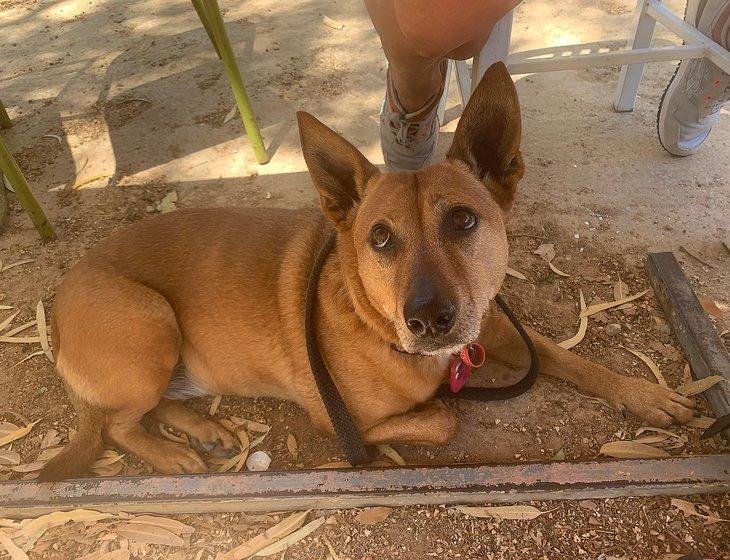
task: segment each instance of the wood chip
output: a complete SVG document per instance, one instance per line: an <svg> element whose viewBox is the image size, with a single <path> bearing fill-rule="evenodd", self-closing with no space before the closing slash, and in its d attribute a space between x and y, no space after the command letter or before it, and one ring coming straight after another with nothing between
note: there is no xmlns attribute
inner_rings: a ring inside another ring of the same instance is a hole
<svg viewBox="0 0 730 560"><path fill-rule="evenodd" d="M336 552L333 545L326 535L322 535L322 538L328 550L331 560L341 560L339 556Z"/></svg>
<svg viewBox="0 0 730 560"><path fill-rule="evenodd" d="M406 466L406 462L390 445L386 444L379 444L377 447L380 453L388 457L395 463L400 466Z"/></svg>
<svg viewBox="0 0 730 560"><path fill-rule="evenodd" d="M638 358L651 370L659 385L660 385L668 389L668 385L658 366L650 357L643 353L632 349L626 348L626 350L634 355Z"/></svg>
<svg viewBox="0 0 730 560"><path fill-rule="evenodd" d="M597 313L635 300L647 294L649 290L648 289L631 296L618 300L589 306L586 310L582 312L580 316L585 317L593 315Z"/></svg>
<svg viewBox="0 0 730 560"><path fill-rule="evenodd" d="M712 375L680 386L675 389L676 392L684 396L692 396L703 392L712 387L723 380L723 376L719 375Z"/></svg>
<svg viewBox="0 0 730 560"><path fill-rule="evenodd" d="M582 341L586 334L588 323L588 317L579 317L579 325L578 332L572 337L557 344L564 349L569 349L575 346ZM580 313L586 310L586 304L582 290L579 290Z"/></svg>
<svg viewBox="0 0 730 560"><path fill-rule="evenodd" d="M287 436L286 443L287 449L293 460L297 460L298 456L298 444L296 439L290 432Z"/></svg>
<svg viewBox="0 0 730 560"><path fill-rule="evenodd" d="M671 455L663 449L659 449L648 445L631 441L616 441L610 442L603 445L600 450L600 454L616 458L649 458L670 457Z"/></svg>
<svg viewBox="0 0 730 560"><path fill-rule="evenodd" d="M22 428L20 428L4 436L0 437L0 447L17 440L22 438L26 436L39 421L35 421Z"/></svg>
<svg viewBox="0 0 730 560"><path fill-rule="evenodd" d="M532 506L522 505L514 505L512 506L478 507L464 506L457 506L456 509L468 516L482 518L492 518L508 520L527 520L534 519L543 514L548 513L548 511L542 511Z"/></svg>
<svg viewBox="0 0 730 560"><path fill-rule="evenodd" d="M54 364L54 357L50 348L50 344L48 338L44 306L42 300L39 300L37 305L36 314L37 329L40 340L41 347L44 353L50 362Z"/></svg>
<svg viewBox="0 0 730 560"><path fill-rule="evenodd" d="M373 525L384 521L392 512L394 508L384 507L372 507L361 510L356 516L354 520L358 523L364 525Z"/></svg>
<svg viewBox="0 0 730 560"><path fill-rule="evenodd" d="M251 557L257 552L291 534L303 525L310 510L307 511L295 513L287 517L283 520L265 531L226 553L222 556L222 560L240 560Z"/></svg>
<svg viewBox="0 0 730 560"><path fill-rule="evenodd" d="M254 556L261 557L270 556L281 552L305 538L320 527L326 521L325 516L312 521L296 531L276 542L262 549L254 554Z"/></svg>
<svg viewBox="0 0 730 560"><path fill-rule="evenodd" d="M209 415L213 417L216 413L218 409L222 399L222 395L216 395L211 403L209 410Z"/></svg>
<svg viewBox="0 0 730 560"><path fill-rule="evenodd" d="M138 523L133 521L120 524L115 527L115 532L119 535L130 540L138 543L151 544L156 544L170 546L183 546L185 543L181 537L158 525L153 525L146 523Z"/></svg>

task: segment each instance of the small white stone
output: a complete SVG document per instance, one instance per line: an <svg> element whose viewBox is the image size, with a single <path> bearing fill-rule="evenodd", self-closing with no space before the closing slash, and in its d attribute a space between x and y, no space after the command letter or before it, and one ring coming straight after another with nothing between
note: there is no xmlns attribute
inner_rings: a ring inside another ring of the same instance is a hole
<svg viewBox="0 0 730 560"><path fill-rule="evenodd" d="M271 463L271 458L266 452L262 451L256 451L247 458L246 462L246 466L249 471L267 471Z"/></svg>

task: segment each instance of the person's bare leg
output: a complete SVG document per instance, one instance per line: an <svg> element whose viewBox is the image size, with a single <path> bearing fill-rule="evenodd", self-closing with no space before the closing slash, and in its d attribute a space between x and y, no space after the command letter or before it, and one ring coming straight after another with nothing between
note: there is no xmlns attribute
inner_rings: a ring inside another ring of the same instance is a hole
<svg viewBox="0 0 730 560"><path fill-rule="evenodd" d="M495 23L518 5L521 0L467 0L457 3L440 0L365 0L365 4L381 41L394 84L404 108L411 112L422 108L440 88L443 77L438 66L443 59L467 59L476 55L485 44Z"/></svg>
<svg viewBox="0 0 730 560"><path fill-rule="evenodd" d="M520 0L467 0L457 3L440 0L364 0L388 61L386 93L380 117L381 143L385 162L392 171L417 170L424 166L431 157L438 135L437 107L444 88L446 69L445 59L464 59L474 57L486 43L494 25L517 5Z"/></svg>

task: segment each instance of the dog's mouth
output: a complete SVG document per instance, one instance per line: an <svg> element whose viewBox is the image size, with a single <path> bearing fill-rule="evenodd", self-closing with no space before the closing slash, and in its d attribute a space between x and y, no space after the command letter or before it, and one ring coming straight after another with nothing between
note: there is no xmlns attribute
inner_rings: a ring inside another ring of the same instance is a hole
<svg viewBox="0 0 730 560"><path fill-rule="evenodd" d="M399 353L407 356L420 357L447 356L459 354L460 350L469 344L469 342L464 343L454 344L448 344L440 346L435 345L422 348L415 348L411 350L407 350L403 346L396 344L391 344L391 349Z"/></svg>

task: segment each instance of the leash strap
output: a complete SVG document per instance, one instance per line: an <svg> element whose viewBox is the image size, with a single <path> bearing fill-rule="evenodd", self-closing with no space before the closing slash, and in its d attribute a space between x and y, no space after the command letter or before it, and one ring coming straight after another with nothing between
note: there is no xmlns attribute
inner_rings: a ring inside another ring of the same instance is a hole
<svg viewBox="0 0 730 560"><path fill-rule="evenodd" d="M521 395L531 388L537 379L540 368L539 356L532 340L524 329L512 310L505 303L501 296L497 294L494 300L509 319L522 338L529 351L531 362L528 370L521 380L512 385L498 388L465 386L457 393L452 393L446 385L440 388L436 396L440 398L454 398L478 401L492 401L509 399Z"/></svg>
<svg viewBox="0 0 730 560"><path fill-rule="evenodd" d="M326 259L336 243L336 234L332 234L325 242L315 257L308 280L305 302L305 338L310 367L324 405L341 446L344 450L350 465L357 466L366 463L371 459L351 416L330 374L320 350L316 332L315 315L319 278ZM451 393L446 384L441 387L436 396L443 398L461 398L469 400L486 401L501 400L517 396L525 392L534 384L539 372L539 357L532 341L514 314L498 294L494 299L510 320L524 341L529 351L531 360L529 369L525 376L516 384L506 387L495 388L479 387L464 387L456 394Z"/></svg>
<svg viewBox="0 0 730 560"><path fill-rule="evenodd" d="M370 457L351 416L329 372L320 350L316 332L315 315L319 277L324 264L336 241L336 234L332 234L325 242L316 255L308 280L305 308L305 334L307 351L311 370L314 376L321 397L338 439L347 456L348 462L353 465L360 465L369 461Z"/></svg>

